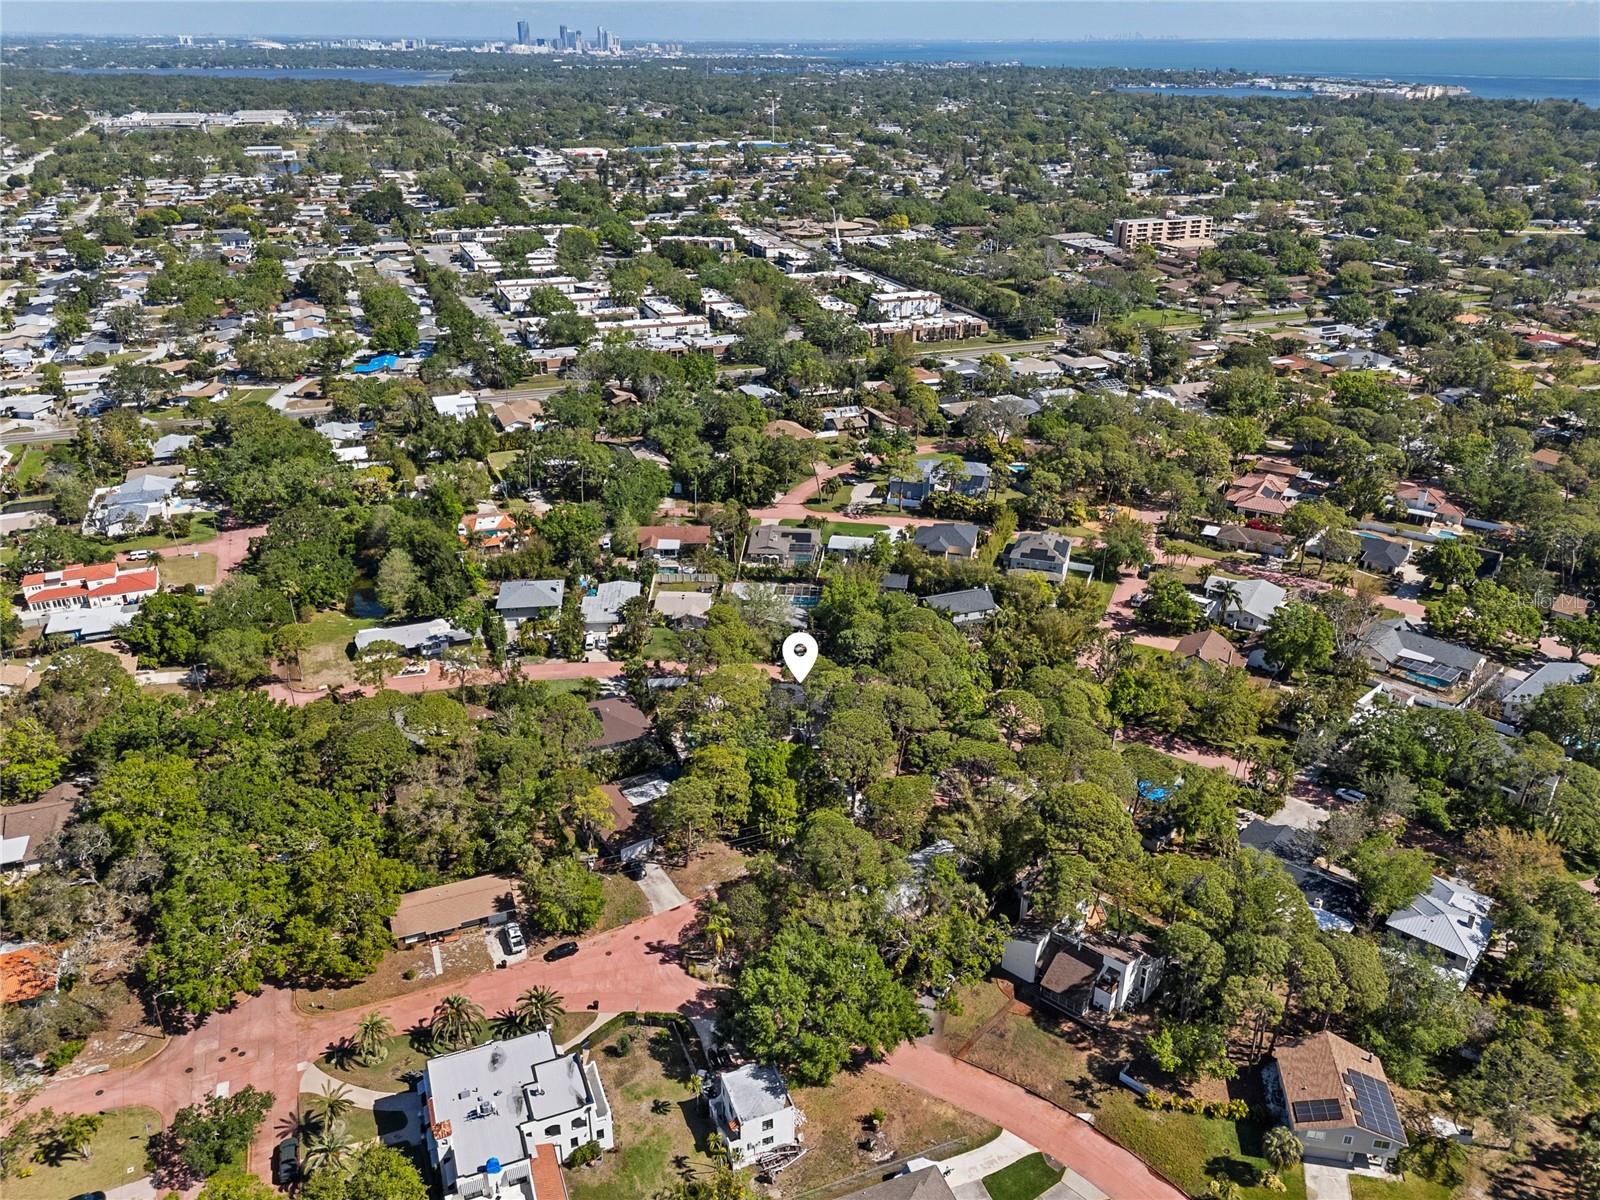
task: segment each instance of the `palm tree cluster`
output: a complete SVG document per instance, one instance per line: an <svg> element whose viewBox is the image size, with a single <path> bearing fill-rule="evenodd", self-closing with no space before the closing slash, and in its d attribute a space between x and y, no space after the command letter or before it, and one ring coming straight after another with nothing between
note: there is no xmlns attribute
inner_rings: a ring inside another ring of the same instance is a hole
<svg viewBox="0 0 1600 1200"><path fill-rule="evenodd" d="M321 1171L343 1169L358 1144L348 1131L348 1118L357 1106L346 1085L330 1083L301 1110L291 1113L283 1120L281 1132L296 1139L301 1145L300 1162L302 1170L307 1176Z"/></svg>
<svg viewBox="0 0 1600 1200"><path fill-rule="evenodd" d="M495 1020L496 1032L501 1037L516 1037L543 1030L552 1030L556 1020L565 1013L562 996L547 986L534 986L520 994L514 1007L498 1014Z"/></svg>

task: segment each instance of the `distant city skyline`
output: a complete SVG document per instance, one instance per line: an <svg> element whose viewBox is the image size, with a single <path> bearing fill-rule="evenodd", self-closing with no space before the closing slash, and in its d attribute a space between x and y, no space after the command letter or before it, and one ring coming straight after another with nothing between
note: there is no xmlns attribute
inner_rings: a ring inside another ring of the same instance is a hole
<svg viewBox="0 0 1600 1200"><path fill-rule="evenodd" d="M549 36L561 26L602 26L623 38L698 42L844 43L894 41L1062 41L1142 38L1255 40L1512 38L1594 39L1600 64L1600 4L1593 0L1416 0L1398 3L1375 0L1304 0L1270 3L1259 0L992 0L825 0L813 4L790 0L642 0L595 3L511 3L497 0L115 0L8 0L3 36L58 35L72 36L373 37L516 40Z"/></svg>

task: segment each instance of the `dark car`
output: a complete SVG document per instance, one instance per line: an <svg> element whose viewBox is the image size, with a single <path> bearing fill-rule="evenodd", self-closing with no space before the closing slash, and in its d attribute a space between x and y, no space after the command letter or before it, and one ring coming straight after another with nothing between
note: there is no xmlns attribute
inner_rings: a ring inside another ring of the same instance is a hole
<svg viewBox="0 0 1600 1200"><path fill-rule="evenodd" d="M642 880L646 874L647 866L646 860L634 859L624 863L623 872L628 879L636 881Z"/></svg>
<svg viewBox="0 0 1600 1200"><path fill-rule="evenodd" d="M107 1200L105 1191L96 1191L81 1194L70 1199L72 1200Z"/></svg>
<svg viewBox="0 0 1600 1200"><path fill-rule="evenodd" d="M579 944L574 941L568 941L559 944L546 951L543 957L546 962L556 961L576 954L579 950Z"/></svg>
<svg viewBox="0 0 1600 1200"><path fill-rule="evenodd" d="M272 1162L272 1172L274 1183L281 1185L286 1185L295 1182L299 1174L298 1145L294 1136L281 1141L274 1151Z"/></svg>

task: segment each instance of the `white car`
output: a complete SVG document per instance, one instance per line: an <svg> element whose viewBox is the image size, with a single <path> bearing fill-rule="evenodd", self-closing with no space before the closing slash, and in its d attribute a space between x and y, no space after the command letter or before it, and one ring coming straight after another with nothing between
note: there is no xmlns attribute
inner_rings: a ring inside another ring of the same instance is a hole
<svg viewBox="0 0 1600 1200"><path fill-rule="evenodd" d="M417 677L427 675L430 667L426 664L412 664L407 666L398 673L397 678L402 678Z"/></svg>
<svg viewBox="0 0 1600 1200"><path fill-rule="evenodd" d="M524 934L519 923L513 921L507 923L504 928L506 945L510 953L515 954L520 953L527 948Z"/></svg>
<svg viewBox="0 0 1600 1200"><path fill-rule="evenodd" d="M1349 803L1366 803L1367 797L1365 793L1356 789L1345 787L1335 789L1333 794L1336 798Z"/></svg>

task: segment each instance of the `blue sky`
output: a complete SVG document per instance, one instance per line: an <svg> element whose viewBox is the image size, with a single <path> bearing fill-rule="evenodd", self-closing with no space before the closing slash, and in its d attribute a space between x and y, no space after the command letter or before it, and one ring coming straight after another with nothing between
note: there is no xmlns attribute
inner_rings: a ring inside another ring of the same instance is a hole
<svg viewBox="0 0 1600 1200"><path fill-rule="evenodd" d="M344 35L506 38L518 19L528 19L540 35L560 25L607 26L627 38L688 40L972 40L1161 37L1204 38L1315 38L1554 37L1595 39L1596 69L1600 73L1600 8L1596 0L1280 0L1274 3L1239 0L826 0L807 3L796 0L634 0L630 2L509 3L480 0L108 0L5 0L4 32L8 34L79 33L106 35Z"/></svg>

